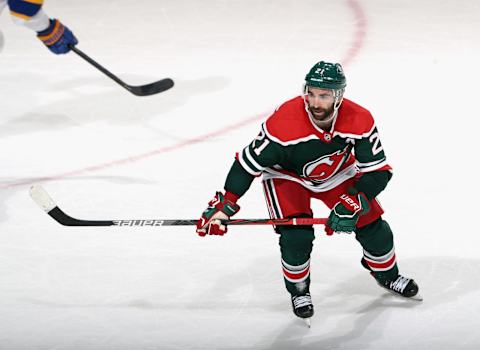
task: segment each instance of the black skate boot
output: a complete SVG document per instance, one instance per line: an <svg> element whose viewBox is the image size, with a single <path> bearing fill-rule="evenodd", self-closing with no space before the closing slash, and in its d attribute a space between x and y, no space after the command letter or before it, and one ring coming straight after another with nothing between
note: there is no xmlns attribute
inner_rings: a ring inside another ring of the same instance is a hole
<svg viewBox="0 0 480 350"><path fill-rule="evenodd" d="M402 297L419 301L423 301L423 298L418 294L419 288L417 284L413 279L405 277L399 274L394 280L385 280L383 281L376 277L375 272L372 271L363 258L361 261L363 267L370 271L370 273L375 279L378 284L379 285L395 295Z"/></svg>
<svg viewBox="0 0 480 350"><path fill-rule="evenodd" d="M310 293L307 293L303 295L292 295L291 298L293 310L294 314L298 317L303 319L310 328L310 319L314 314L314 309L311 298Z"/></svg>
<svg viewBox="0 0 480 350"><path fill-rule="evenodd" d="M386 281L383 283L377 281L379 285L391 292L402 297L412 299L419 301L422 301L423 299L419 294L418 296L419 287L413 279L408 278L401 275L398 275L397 279L390 281Z"/></svg>

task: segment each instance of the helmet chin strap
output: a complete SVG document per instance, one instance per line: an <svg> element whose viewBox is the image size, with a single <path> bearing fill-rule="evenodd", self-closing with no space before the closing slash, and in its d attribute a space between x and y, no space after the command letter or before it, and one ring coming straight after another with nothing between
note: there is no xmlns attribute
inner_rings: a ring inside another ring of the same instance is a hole
<svg viewBox="0 0 480 350"><path fill-rule="evenodd" d="M338 110L340 106L343 101L343 97L344 89L339 89L341 90L334 90L335 98L334 106L334 110L330 119L328 120L332 120L336 118L338 114Z"/></svg>

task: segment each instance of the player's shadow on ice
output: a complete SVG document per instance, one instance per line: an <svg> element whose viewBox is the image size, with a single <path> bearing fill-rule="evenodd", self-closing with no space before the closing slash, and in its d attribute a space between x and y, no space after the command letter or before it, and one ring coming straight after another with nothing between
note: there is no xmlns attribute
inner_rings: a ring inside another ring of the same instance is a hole
<svg viewBox="0 0 480 350"><path fill-rule="evenodd" d="M373 279L359 266L358 271L353 271L347 280L337 281L331 277L345 276L345 270L351 269L339 261L330 269L329 286L325 287L325 280L317 278L313 281L311 289L317 315L312 320L312 327L310 331L301 320L296 318L292 313L288 295L279 283L279 293L268 295L271 281L262 282L260 278L246 279L249 273L244 271L223 277L210 292L202 293L204 297L190 303L187 308L204 308L208 310L224 310L225 314L231 314L231 308L241 309L252 315L253 320L261 319L263 313L277 313L282 320L284 313L290 316L283 326L265 335L264 339L254 346L255 349L333 349L350 347L358 349L369 349L381 336L384 331L376 319L386 317L400 309L413 311L417 309L432 313L432 309L444 309L446 304L452 303L480 289L480 260L444 256L402 260L400 266L403 273L416 279L420 286L420 293L424 299L422 303L397 297L379 288ZM221 296L235 293L234 288L241 286L242 281L246 283L253 283L253 297L246 302L242 300L237 303L228 302ZM258 267L270 264L262 259L254 262L247 270L258 271ZM209 300L208 295L214 295L216 300ZM302 338L308 335L308 343ZM320 291L317 284L323 285ZM334 321L335 327L330 327ZM325 329L334 329L329 332Z"/></svg>
<svg viewBox="0 0 480 350"><path fill-rule="evenodd" d="M412 276L419 282L420 292L424 299L421 303L396 297L380 289L370 277L361 272L357 273L348 281L342 281L330 287L320 295L313 295L316 309L316 315L312 320L312 329L308 332L298 333L299 327L305 327L299 320L295 320L265 337L265 342L260 343L256 348L261 349L334 349L341 348L370 349L377 340L382 336L383 330L381 326L382 322L374 322L381 317L388 317L389 314L398 312L398 309L411 310L413 319L415 315L414 310L418 309L422 312L435 313L435 308L441 313L448 303L452 303L480 289L480 259L465 259L447 256L439 256L402 260L400 266L405 275ZM329 318L335 318L335 326L333 331L326 332L321 329L329 323ZM308 333L308 345L301 339ZM412 332L416 332L415 323L411 323ZM338 320L338 314L345 316ZM403 325L404 329L410 325ZM360 298L363 302L359 303Z"/></svg>
<svg viewBox="0 0 480 350"><path fill-rule="evenodd" d="M261 321L264 314L266 320L272 320L272 313L276 317L269 330L263 331L265 337L252 347L258 349L286 350L295 349L332 349L343 348L370 349L384 332L381 320L402 309L404 313L411 311L413 317L416 312L434 314L445 309L446 305L464 298L480 289L480 260L446 256L434 256L422 258L403 259L400 266L403 274L414 277L418 281L424 301L421 303L396 297L378 287L372 278L358 265L358 270L344 273L352 268L339 260L328 269L328 276L314 280L311 288L316 310L310 330L298 319L292 313L288 296L282 284L275 282L278 286L272 286L273 279L282 279L278 273L272 276L270 269L262 276L262 266L272 265L271 257L256 259L244 269L234 270L227 275L220 276L214 285L206 289L199 286L197 294L182 296L182 304L163 300L160 289L158 298L153 299L137 298L124 302L91 304L65 303L30 299L26 302L47 307L74 308L132 308L155 312L162 310L191 313L193 322L185 327L193 327L196 311L214 312L223 316L228 323L223 332L229 332L238 324L248 324L253 327L258 324L263 327L266 321ZM412 327L412 333L417 326L413 323L402 327ZM241 350L242 348L225 346L224 349ZM245 292L249 294L245 297L240 296ZM247 319L240 315L249 315ZM241 297L231 298L236 295Z"/></svg>
<svg viewBox="0 0 480 350"><path fill-rule="evenodd" d="M11 83L12 98L9 104L4 104L2 114L7 114L2 118L8 120L0 124L0 137L40 132L44 130L48 132L76 127L91 128L90 124L102 122L120 126L136 125L143 124L151 133L177 140L180 136L167 133L154 123L148 124L151 119L153 123L160 117L163 123L171 123L178 122L178 117L170 116L169 112L186 104L190 99L199 95L208 94L224 89L231 82L226 77L218 76L212 76L194 80L175 80L175 86L166 92L146 97L136 97L110 79L99 76L68 80L56 84L44 86L31 86L27 89L14 86L20 84L17 77L13 75L4 74L0 76L0 81L7 81ZM15 111L18 100L13 97L16 90L21 90L22 96L22 101L53 101L35 105L35 109L13 119L9 119L9 110ZM139 77L126 75L121 78L132 85L152 82L160 78L152 77ZM43 75L29 77L29 81L44 81Z"/></svg>

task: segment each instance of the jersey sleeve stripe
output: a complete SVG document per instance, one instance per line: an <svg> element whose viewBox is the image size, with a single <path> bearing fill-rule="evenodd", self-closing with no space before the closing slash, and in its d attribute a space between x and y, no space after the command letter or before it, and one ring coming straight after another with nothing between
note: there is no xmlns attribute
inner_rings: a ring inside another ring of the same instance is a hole
<svg viewBox="0 0 480 350"><path fill-rule="evenodd" d="M245 157L243 155L245 151L244 149L238 156L238 160L244 169L250 174L254 176L258 176L262 174L260 173L262 172L254 170L246 161Z"/></svg>
<svg viewBox="0 0 480 350"><path fill-rule="evenodd" d="M35 4L42 5L44 2L44 0L23 0L23 2L25 2Z"/></svg>
<svg viewBox="0 0 480 350"><path fill-rule="evenodd" d="M384 156L382 159L373 161L371 162L364 163L357 161L357 165L363 167L367 167L376 165L384 161L385 161L386 158Z"/></svg>
<svg viewBox="0 0 480 350"><path fill-rule="evenodd" d="M381 169L384 170L390 170L391 168L388 164L386 158L384 158L376 162L366 163L361 163L357 162L357 166L361 172L369 172L379 170ZM384 168L386 169L382 169L382 168Z"/></svg>
<svg viewBox="0 0 480 350"><path fill-rule="evenodd" d="M259 171L259 172L264 170L265 168L258 164L253 157L250 150L250 147L246 147L245 149L245 153L248 159L255 169L255 170Z"/></svg>
<svg viewBox="0 0 480 350"><path fill-rule="evenodd" d="M49 27L50 21L48 15L44 13L42 9L40 9L34 16L30 17L22 16L24 17L18 17L12 16L12 20L18 24L21 25L25 26L37 32L39 32L44 30Z"/></svg>
<svg viewBox="0 0 480 350"><path fill-rule="evenodd" d="M10 12L12 16L27 20L32 17L35 16L42 6L42 3L35 3L23 1L10 1L9 4Z"/></svg>
<svg viewBox="0 0 480 350"><path fill-rule="evenodd" d="M11 16L18 18L22 20L28 20L33 16L30 16L19 13L12 11L10 11Z"/></svg>

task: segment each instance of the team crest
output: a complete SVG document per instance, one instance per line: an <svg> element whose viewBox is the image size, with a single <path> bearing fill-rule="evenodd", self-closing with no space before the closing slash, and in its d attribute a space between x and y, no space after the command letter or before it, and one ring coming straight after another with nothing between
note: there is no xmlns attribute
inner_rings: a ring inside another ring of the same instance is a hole
<svg viewBox="0 0 480 350"><path fill-rule="evenodd" d="M314 182L322 182L328 179L337 173L337 172L346 161L350 153L350 147L347 146L345 149L341 150L328 155L325 155L317 159L306 164L303 168L303 176Z"/></svg>

